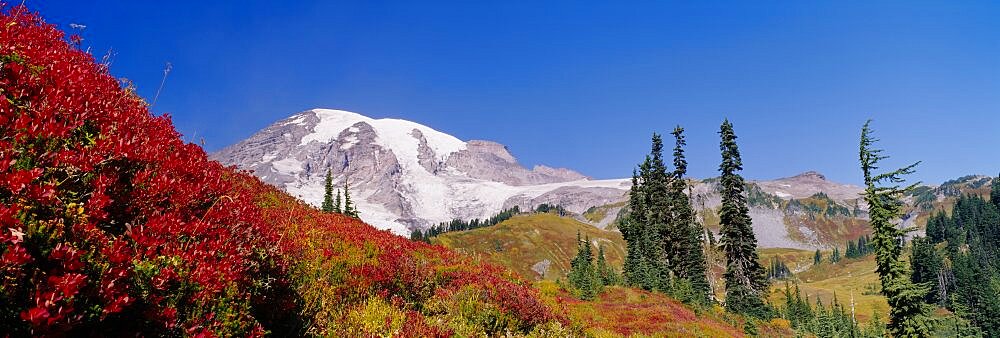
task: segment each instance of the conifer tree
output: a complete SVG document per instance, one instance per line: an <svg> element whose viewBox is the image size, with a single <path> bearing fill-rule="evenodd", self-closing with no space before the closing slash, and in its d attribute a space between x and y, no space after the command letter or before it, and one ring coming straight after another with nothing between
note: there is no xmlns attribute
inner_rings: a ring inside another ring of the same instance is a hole
<svg viewBox="0 0 1000 338"><path fill-rule="evenodd" d="M814 254L814 264L818 265L819 264L822 262L822 255L820 250L818 249L817 249Z"/></svg>
<svg viewBox="0 0 1000 338"><path fill-rule="evenodd" d="M675 139L675 146L673 150L673 160L674 170L671 182L669 199L672 212L672 237L663 238L675 242L671 249L677 252L672 261L673 272L679 278L687 280L695 296L694 300L698 303L707 304L710 299L710 287L706 274L706 262L703 250L702 227L695 220L695 216L691 206L689 197L685 191L689 188L685 178L687 167L687 163L684 153L685 140L682 127L676 126L672 133Z"/></svg>
<svg viewBox="0 0 1000 338"><path fill-rule="evenodd" d="M901 188L899 184L904 182L903 176L913 173L918 162L902 168L882 173L875 173L880 161L889 157L882 154L883 150L872 148L877 140L873 138L869 120L864 124L861 134L859 157L866 187L863 196L869 207L870 220L873 230L872 240L875 249L877 266L876 270L880 277L882 292L887 298L890 308L890 319L887 329L894 337L925 337L931 334L931 320L928 316L930 308L922 302L928 290L910 281L906 265L901 260L905 230L897 228L894 222L901 217L903 204L900 200L901 196L913 190L918 183Z"/></svg>
<svg viewBox="0 0 1000 338"><path fill-rule="evenodd" d="M334 213L338 213L341 214L343 213L342 204L341 192L339 189L336 191L336 195L333 203L333 207L332 209Z"/></svg>
<svg viewBox="0 0 1000 338"><path fill-rule="evenodd" d="M581 240L579 231L577 237L577 254L571 262L571 269L568 278L569 282L579 293L581 299L588 300L593 299L596 295L600 293L601 285L597 272L594 268L594 259L588 235L585 241Z"/></svg>
<svg viewBox="0 0 1000 338"><path fill-rule="evenodd" d="M910 258L911 274L910 278L912 282L927 285L931 291L925 296L925 302L932 304L936 303L944 306L947 299L938 296L947 292L939 285L940 280L939 276L943 267L943 260L932 243L928 238L918 237L912 240Z"/></svg>
<svg viewBox="0 0 1000 338"><path fill-rule="evenodd" d="M992 178L992 182L991 187L990 200L999 211L1000 209L1000 176Z"/></svg>
<svg viewBox="0 0 1000 338"><path fill-rule="evenodd" d="M326 213L330 213L334 212L333 197L332 172L328 169L325 177L324 188L325 190L324 195L324 199L322 205L321 210Z"/></svg>
<svg viewBox="0 0 1000 338"><path fill-rule="evenodd" d="M663 156L663 143L660 134L653 133L648 174L642 185L647 199L647 224L649 235L648 241L650 257L652 257L650 266L654 269L650 283L652 287L668 293L672 281L672 266L676 264L678 252L677 243L678 230L673 228L670 188L671 174L667 172Z"/></svg>
<svg viewBox="0 0 1000 338"><path fill-rule="evenodd" d="M596 267L599 279L600 284L604 286L616 285L619 284L619 278L613 267L606 261L604 250L603 246L600 246L597 258L597 263Z"/></svg>
<svg viewBox="0 0 1000 338"><path fill-rule="evenodd" d="M345 180L343 189L344 203L343 210L343 214L350 217L358 218L358 212L351 199L349 191L349 186L347 181Z"/></svg>
<svg viewBox="0 0 1000 338"><path fill-rule="evenodd" d="M668 228L670 224L669 179L662 155L662 140L659 135L653 133L651 152L640 165L638 172L633 172L633 185L630 191L627 219L619 226L628 247L624 271L627 284L647 290L658 290L667 291L670 285L670 258L666 254L665 245L673 235Z"/></svg>
<svg viewBox="0 0 1000 338"><path fill-rule="evenodd" d="M722 161L719 167L722 203L720 211L721 240L723 249L726 255L726 272L724 276L726 284L726 308L733 312L740 313L760 318L767 316L768 310L762 299L767 289L767 281L764 267L760 264L757 249L757 241L754 234L744 191L746 185L744 180L738 173L742 169L742 162L732 124L726 119L720 128Z"/></svg>
<svg viewBox="0 0 1000 338"><path fill-rule="evenodd" d="M640 281L643 274L642 268L644 259L645 249L642 245L642 238L645 231L644 221L645 209L643 192L641 189L640 174L635 170L633 170L632 181L627 208L628 213L619 226L619 229L626 243L626 255L623 267L623 276L627 284L633 286L640 286Z"/></svg>
<svg viewBox="0 0 1000 338"><path fill-rule="evenodd" d="M422 231L419 229L413 229L412 231L411 229L410 239L413 241L422 241L424 240Z"/></svg>

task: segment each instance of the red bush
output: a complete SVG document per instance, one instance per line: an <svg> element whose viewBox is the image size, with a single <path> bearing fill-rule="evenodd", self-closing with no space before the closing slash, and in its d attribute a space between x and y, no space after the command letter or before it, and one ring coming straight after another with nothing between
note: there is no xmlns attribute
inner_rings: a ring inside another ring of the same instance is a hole
<svg viewBox="0 0 1000 338"><path fill-rule="evenodd" d="M2 279L0 291L0 331L18 333L65 333L72 329L174 331L186 333L222 331L249 334L261 329L253 305L277 290L283 270L277 246L277 232L264 221L251 196L232 193L229 170L209 160L199 146L183 143L167 117L151 117L143 100L122 86L89 55L64 42L62 33L22 7L13 7L0 16L0 144L0 243Z"/></svg>

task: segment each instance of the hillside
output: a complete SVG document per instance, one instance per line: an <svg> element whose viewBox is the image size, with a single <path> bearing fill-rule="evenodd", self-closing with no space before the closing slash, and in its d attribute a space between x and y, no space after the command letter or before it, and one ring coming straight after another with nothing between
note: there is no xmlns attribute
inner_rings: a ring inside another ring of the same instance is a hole
<svg viewBox="0 0 1000 338"><path fill-rule="evenodd" d="M439 246L411 241L347 216L324 213L253 176L210 160L198 145L183 142L168 117L153 117L146 102L79 47L79 38L67 44L62 33L22 6L4 7L0 19L0 107L0 224L5 230L0 238L0 332L12 336L370 336L425 337L531 336L558 337L580 336L594 328L593 313L581 310L593 306L625 306L620 313L633 320L608 322L602 329L614 333L739 335L739 317L698 319L691 310L662 296L618 288L594 304L565 298L565 290L543 286L544 293L508 269ZM667 325L646 329L640 324L665 320Z"/></svg>
<svg viewBox="0 0 1000 338"><path fill-rule="evenodd" d="M0 23L0 154L0 220L5 230L0 238L0 332L11 335L89 336L93 335L200 336L322 335L327 336L464 336L505 333L526 334L539 330L560 332L569 322L544 305L533 287L500 266L478 262L440 247L410 241L347 217L322 213L253 177L210 160L199 146L183 142L167 117L154 117L130 87L125 87L89 54L63 40L63 34L22 7L4 8Z"/></svg>
<svg viewBox="0 0 1000 338"><path fill-rule="evenodd" d="M479 255L510 268L525 278L538 280L543 279L553 280L565 277L569 270L571 260L576 254L576 234L590 238L595 248L599 245L604 247L606 258L614 267L623 265L625 244L619 232L602 230L574 219L546 213L536 213L516 216L497 225L468 231L450 232L435 237L431 242L465 253Z"/></svg>

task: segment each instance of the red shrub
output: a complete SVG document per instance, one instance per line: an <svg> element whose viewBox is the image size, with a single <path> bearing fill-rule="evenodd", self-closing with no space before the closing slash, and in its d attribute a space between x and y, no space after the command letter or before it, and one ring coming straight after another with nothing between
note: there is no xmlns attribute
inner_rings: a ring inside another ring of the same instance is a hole
<svg viewBox="0 0 1000 338"><path fill-rule="evenodd" d="M199 146L183 143L167 117L152 117L142 100L124 88L89 55L64 42L62 33L22 7L13 7L0 14L0 138L0 257L0 331L18 333L65 333L70 330L183 330L186 334L210 331L250 334L261 329L252 304L273 291L261 286L282 275L276 231L265 223L251 196L234 194L226 178L230 171L209 160Z"/></svg>

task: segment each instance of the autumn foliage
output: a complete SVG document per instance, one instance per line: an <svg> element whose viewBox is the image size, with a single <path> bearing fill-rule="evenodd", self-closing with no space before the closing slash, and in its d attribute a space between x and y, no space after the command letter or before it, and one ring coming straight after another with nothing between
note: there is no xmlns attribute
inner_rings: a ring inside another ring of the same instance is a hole
<svg viewBox="0 0 1000 338"><path fill-rule="evenodd" d="M0 331L17 335L68 335L143 333L147 335L260 335L264 334L360 336L364 335L435 336L518 333L558 329L566 321L553 314L531 286L506 270L438 247L406 240L353 219L319 212L249 175L210 161L199 146L183 142L167 116L151 116L144 100L109 74L107 67L77 46L79 39L69 37L22 6L4 8L0 18L0 304Z"/></svg>

